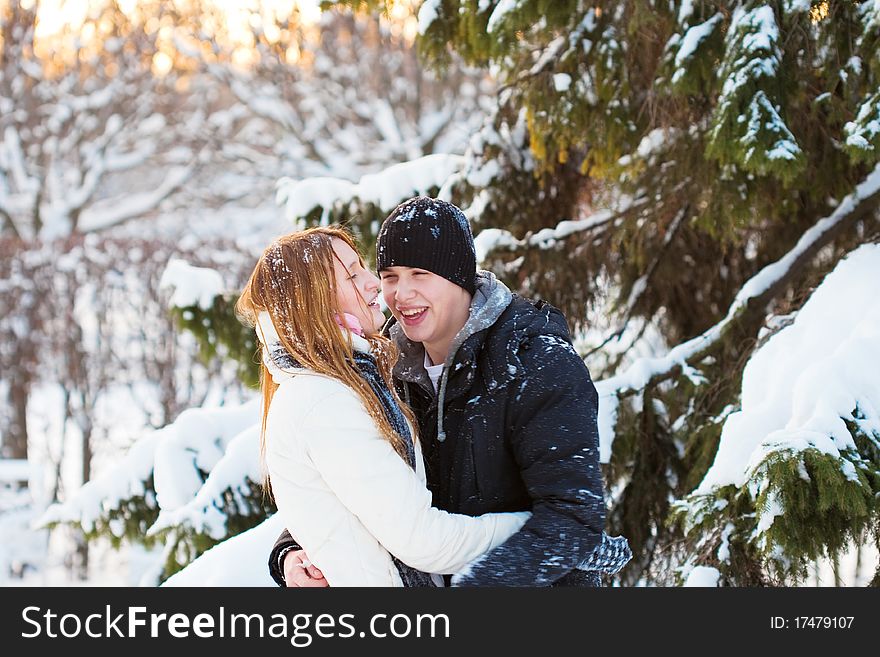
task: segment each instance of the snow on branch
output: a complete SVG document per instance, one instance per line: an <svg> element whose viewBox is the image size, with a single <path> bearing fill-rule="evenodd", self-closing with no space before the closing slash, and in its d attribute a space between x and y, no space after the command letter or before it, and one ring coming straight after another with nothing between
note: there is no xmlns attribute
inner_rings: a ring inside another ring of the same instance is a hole
<svg viewBox="0 0 880 657"><path fill-rule="evenodd" d="M271 579L266 563L266 559L279 535L285 528L281 515L276 513L258 525L228 539L208 550L162 584L163 587L263 586L274 587L276 583Z"/></svg>
<svg viewBox="0 0 880 657"><path fill-rule="evenodd" d="M602 210L581 219L560 221L555 228L545 228L533 234L527 235L520 241L509 231L495 228L485 229L475 236L475 244L478 262L483 262L494 249L515 249L523 247L551 248L558 241L566 238L576 233L587 231L609 224L617 218L620 213L609 210Z"/></svg>
<svg viewBox="0 0 880 657"><path fill-rule="evenodd" d="M181 188L186 181L192 176L196 166L191 165L170 168L164 179L157 188L151 191L125 195L124 201L117 198L112 202L107 202L85 209L79 219L78 228L81 232L86 232L102 230L140 216L156 208L159 203Z"/></svg>
<svg viewBox="0 0 880 657"><path fill-rule="evenodd" d="M204 481L203 473L210 473L223 456L228 442L249 427L259 423L259 398L241 405L216 408L195 408L184 411L175 422L160 431L165 432L163 439L156 448L154 477L157 499L161 510L171 510L184 506L196 496Z"/></svg>
<svg viewBox="0 0 880 657"><path fill-rule="evenodd" d="M877 385L875 364L880 362L880 305L868 302L876 293L876 283L880 278L880 245L866 243L845 257L811 295L792 323L777 333L753 354L744 370L742 389L742 410L731 414L724 423L716 459L695 494L709 494L712 489L731 484L741 488L758 467L773 453L795 453L811 447L839 459L846 450L858 451L846 422L856 424L861 432L877 441L880 436L880 389ZM848 476L858 481L852 464L847 461Z"/></svg>
<svg viewBox="0 0 880 657"><path fill-rule="evenodd" d="M155 507L155 497L147 482L152 478L155 449L163 435L157 432L144 437L135 442L122 460L110 471L86 483L68 501L50 506L35 524L40 528L58 523L69 523L80 524L85 532L92 530L100 518L129 499L137 497L145 497L148 506Z"/></svg>
<svg viewBox="0 0 880 657"><path fill-rule="evenodd" d="M501 0L494 9L488 20L486 30L489 34L493 33L500 23L505 20L506 16L517 9L519 4L519 0Z"/></svg>
<svg viewBox="0 0 880 657"><path fill-rule="evenodd" d="M427 31L432 23L438 18L440 1L438 0L425 0L420 7L418 14L418 33L423 36Z"/></svg>
<svg viewBox="0 0 880 657"><path fill-rule="evenodd" d="M215 297L223 293L226 289L221 274L214 269L202 267L196 267L179 258L170 258L160 280L159 287L160 291L173 290L169 303L172 308L185 308L195 306L207 311L212 307Z"/></svg>
<svg viewBox="0 0 880 657"><path fill-rule="evenodd" d="M328 177L310 178L298 181L283 179L278 182L277 202L285 204L287 217L293 222L301 221L316 208L323 208L321 224L327 223L330 210L337 205L344 205L358 199L364 203L371 203L387 213L399 203L416 194L426 194L430 189L442 187L447 179L461 170L465 162L462 156L447 154L432 154L414 160L393 165L378 173L365 175L356 183L341 179Z"/></svg>
<svg viewBox="0 0 880 657"><path fill-rule="evenodd" d="M257 484L261 481L262 474L260 462L259 445L260 424L250 426L231 440L223 456L217 463L194 498L179 508L161 511L156 521L148 531L150 535L158 533L167 528L185 526L200 534L206 534L218 542L229 535L227 524L228 514L223 511L227 505L230 491L239 513L245 513L249 507L247 498L251 493L249 482Z"/></svg>
<svg viewBox="0 0 880 657"><path fill-rule="evenodd" d="M651 383L660 381L679 369L687 376L697 380L701 377L690 363L698 361L703 354L723 337L730 326L749 308L762 309L786 287L794 275L810 262L819 250L830 242L843 230L880 204L880 163L851 194L844 198L832 214L822 219L802 235L795 247L777 261L765 267L745 283L736 296L723 320L700 335L676 346L663 357L643 358L634 362L622 373L598 382L596 386L601 399L599 420L600 438L600 459L607 463L611 455L619 396L629 393L639 392Z"/></svg>
<svg viewBox="0 0 880 657"><path fill-rule="evenodd" d="M205 473L210 473L221 460L228 443L247 428L259 425L259 398L241 405L215 408L198 408L186 410L171 424L136 441L121 462L110 470L82 486L68 501L50 506L37 523L41 526L57 523L77 523L90 532L99 521L133 497L146 497L149 504L163 510L170 510L183 507L193 499L202 487ZM151 477L156 496L147 488Z"/></svg>

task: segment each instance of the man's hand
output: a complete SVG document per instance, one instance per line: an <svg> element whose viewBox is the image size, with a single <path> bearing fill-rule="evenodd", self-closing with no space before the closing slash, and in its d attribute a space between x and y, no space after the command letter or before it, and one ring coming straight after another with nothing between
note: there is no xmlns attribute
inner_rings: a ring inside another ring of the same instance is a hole
<svg viewBox="0 0 880 657"><path fill-rule="evenodd" d="M328 587L329 585L320 570L312 564L303 550L292 550L283 556L283 569L285 581L287 587L297 588L312 587Z"/></svg>

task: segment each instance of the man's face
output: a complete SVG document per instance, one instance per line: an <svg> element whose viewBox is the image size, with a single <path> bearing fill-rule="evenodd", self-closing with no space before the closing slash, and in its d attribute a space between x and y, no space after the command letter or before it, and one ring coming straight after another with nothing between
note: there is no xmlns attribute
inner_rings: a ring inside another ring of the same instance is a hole
<svg viewBox="0 0 880 657"><path fill-rule="evenodd" d="M461 287L438 275L423 269L409 267L393 266L380 272L383 296L387 305L409 339L430 346L442 345L446 351L451 341L464 325L469 315L471 295Z"/></svg>

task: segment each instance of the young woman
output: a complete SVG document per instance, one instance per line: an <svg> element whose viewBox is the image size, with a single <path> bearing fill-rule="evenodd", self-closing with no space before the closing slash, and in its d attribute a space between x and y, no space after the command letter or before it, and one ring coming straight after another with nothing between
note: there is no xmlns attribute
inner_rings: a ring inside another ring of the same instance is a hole
<svg viewBox="0 0 880 657"><path fill-rule="evenodd" d="M321 227L286 235L269 246L260 258L238 302L237 314L255 328L261 344L262 362L263 418L261 447L273 496L289 530L331 586L429 586L438 582L427 573L454 573L519 530L529 513L487 514L475 517L447 513L432 507L413 419L389 383L397 352L391 342L378 333L385 319L378 304L379 281L365 266L350 235L340 228Z"/></svg>

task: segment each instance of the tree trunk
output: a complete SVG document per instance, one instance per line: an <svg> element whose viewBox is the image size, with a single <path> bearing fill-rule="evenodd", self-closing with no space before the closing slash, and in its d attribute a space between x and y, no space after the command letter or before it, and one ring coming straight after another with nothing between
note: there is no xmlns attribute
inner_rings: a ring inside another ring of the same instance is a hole
<svg viewBox="0 0 880 657"><path fill-rule="evenodd" d="M25 376L16 377L14 373L10 383L8 395L11 414L8 425L3 434L2 457L13 459L28 459L28 443L27 410L29 387L29 382Z"/></svg>
<svg viewBox="0 0 880 657"><path fill-rule="evenodd" d="M76 537L76 547L73 568L75 577L81 581L87 581L88 579L89 545L84 534L80 532Z"/></svg>
<svg viewBox="0 0 880 657"><path fill-rule="evenodd" d="M91 416L84 413L83 417L85 421L81 423L82 437L82 483L84 484L90 481L92 455L92 447L91 436L93 427ZM79 579L83 581L87 580L89 575L88 571L89 561L89 545L84 535L80 534L77 538L77 545L76 574Z"/></svg>

